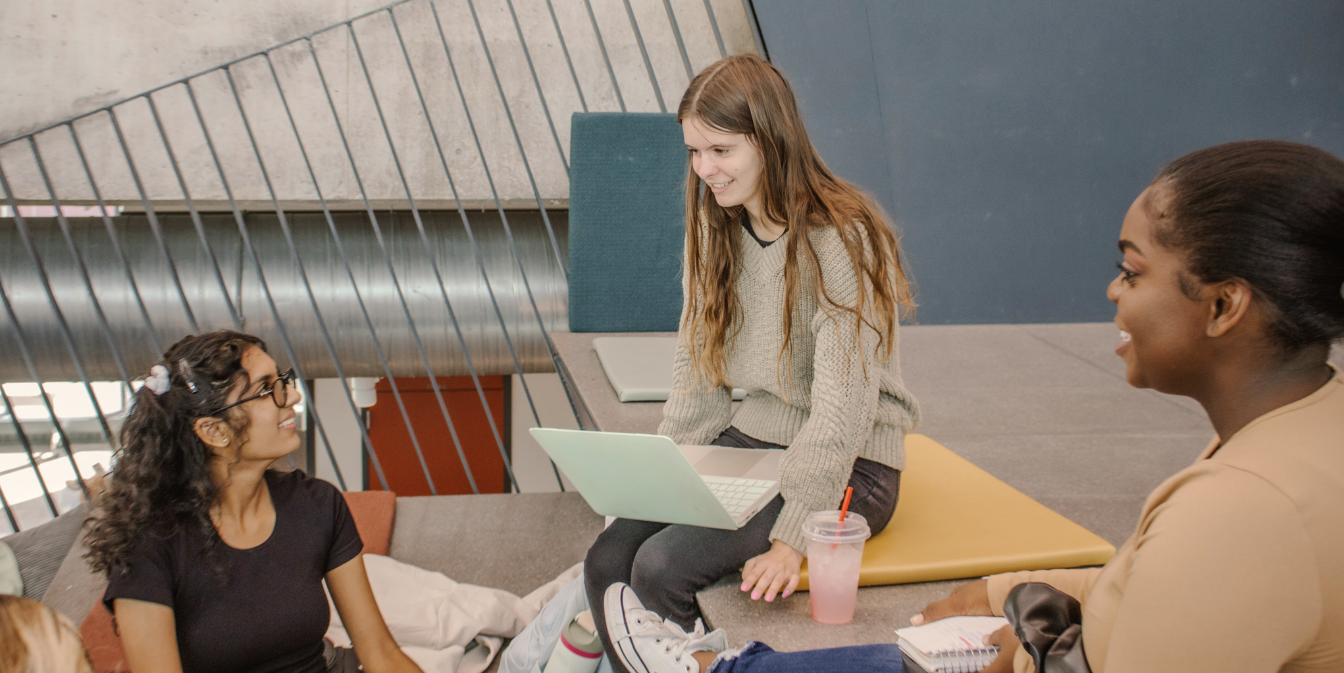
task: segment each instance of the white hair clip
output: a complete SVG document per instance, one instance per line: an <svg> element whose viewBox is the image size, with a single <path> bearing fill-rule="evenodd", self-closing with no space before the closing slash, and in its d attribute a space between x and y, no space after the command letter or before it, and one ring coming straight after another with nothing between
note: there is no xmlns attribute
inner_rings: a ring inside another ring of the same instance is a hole
<svg viewBox="0 0 1344 673"><path fill-rule="evenodd" d="M170 387L169 374L167 368L161 365L154 365L151 369L149 374L144 381L144 385L150 390L157 395L162 395L168 391Z"/></svg>
<svg viewBox="0 0 1344 673"><path fill-rule="evenodd" d="M178 360L177 365L179 376L186 384L189 388L192 394L196 394L198 391L197 386L193 379L191 368L184 358Z"/></svg>

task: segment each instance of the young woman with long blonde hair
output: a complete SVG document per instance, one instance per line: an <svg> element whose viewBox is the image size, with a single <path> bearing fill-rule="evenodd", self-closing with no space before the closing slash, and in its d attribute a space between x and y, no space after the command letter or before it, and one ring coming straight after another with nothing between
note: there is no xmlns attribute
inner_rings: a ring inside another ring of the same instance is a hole
<svg viewBox="0 0 1344 673"><path fill-rule="evenodd" d="M901 381L897 351L898 322L913 307L912 294L891 224L868 196L830 172L809 141L791 87L777 68L753 55L740 55L713 64L693 79L677 111L688 152L683 310L674 369L674 386L658 431L679 443L782 450L780 495L738 531L618 519L594 542L585 566L586 590L600 625L605 588L617 582L631 583L650 609L688 630L697 622L696 591L739 569L753 600L791 594L797 586L804 545L800 527L807 514L838 508L847 485L855 488L849 509L864 516L875 534L885 528L896 506L905 435L918 422L918 405ZM737 410L730 405L733 387L748 391Z"/></svg>

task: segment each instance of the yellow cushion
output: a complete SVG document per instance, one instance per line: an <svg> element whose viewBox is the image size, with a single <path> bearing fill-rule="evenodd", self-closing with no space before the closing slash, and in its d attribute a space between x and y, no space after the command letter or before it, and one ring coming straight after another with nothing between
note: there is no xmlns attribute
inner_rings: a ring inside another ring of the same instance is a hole
<svg viewBox="0 0 1344 673"><path fill-rule="evenodd" d="M1112 557L1116 549L1103 539L1034 500L927 437L913 433L906 438L906 469L902 474L897 511L887 529L865 544L859 585L864 586L896 584L975 577L1009 571L1102 565ZM807 567L804 563L799 591L807 589Z"/></svg>

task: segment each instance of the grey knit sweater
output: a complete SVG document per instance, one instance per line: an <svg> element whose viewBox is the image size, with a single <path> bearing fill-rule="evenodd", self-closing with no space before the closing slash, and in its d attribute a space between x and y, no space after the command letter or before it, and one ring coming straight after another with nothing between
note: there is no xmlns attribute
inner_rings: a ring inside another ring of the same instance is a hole
<svg viewBox="0 0 1344 673"><path fill-rule="evenodd" d="M679 340L674 366L674 384L658 431L680 444L707 444L730 425L757 439L788 446L781 464L781 491L785 504L769 536L802 551L806 550L800 527L808 513L839 508L856 457L862 457L898 469L904 469L904 435L918 424L919 410L915 399L903 385L896 351L885 361L878 362L878 334L864 326L860 352L855 352L853 315L833 309L829 313L818 306L806 273L799 273L803 284L796 296L789 354L780 362L786 244L784 238L762 249L743 228L738 229L741 264L736 286L741 308L739 333L725 349L728 377L732 385L748 392L735 414L731 408L731 393L728 387L710 388L702 381L692 388L695 379L686 345ZM837 232L829 227L811 234L828 292L838 304L854 306L859 281Z"/></svg>

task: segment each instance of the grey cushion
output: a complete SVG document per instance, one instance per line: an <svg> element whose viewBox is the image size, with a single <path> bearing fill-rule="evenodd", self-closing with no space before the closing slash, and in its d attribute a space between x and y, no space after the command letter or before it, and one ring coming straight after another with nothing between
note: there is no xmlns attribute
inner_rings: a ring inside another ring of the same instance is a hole
<svg viewBox="0 0 1344 673"><path fill-rule="evenodd" d="M24 596L41 601L50 584L74 543L88 515L88 503L83 504L40 526L13 534L5 538L5 542L11 547L17 560L24 587Z"/></svg>
<svg viewBox="0 0 1344 673"><path fill-rule="evenodd" d="M76 624L80 624L90 610L101 598L107 586L107 576L102 573L93 573L83 555L88 551L85 542L87 528L77 539L70 549L51 582L41 602L70 618Z"/></svg>
<svg viewBox="0 0 1344 673"><path fill-rule="evenodd" d="M16 559L8 544L0 539L0 594L17 595L22 595L22 581Z"/></svg>
<svg viewBox="0 0 1344 673"><path fill-rule="evenodd" d="M604 519L592 511L577 492L555 493L399 497L389 555L402 562L441 573L458 582L503 589L522 596L541 586L584 558L589 547L603 528Z"/></svg>
<svg viewBox="0 0 1344 673"><path fill-rule="evenodd" d="M575 113L572 118L568 245L569 253L569 329L574 332L625 332L676 331L683 299L679 276L684 244L685 183L688 160L680 128L673 114L639 113Z"/></svg>

